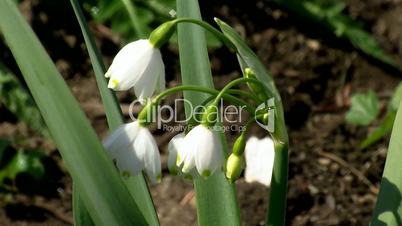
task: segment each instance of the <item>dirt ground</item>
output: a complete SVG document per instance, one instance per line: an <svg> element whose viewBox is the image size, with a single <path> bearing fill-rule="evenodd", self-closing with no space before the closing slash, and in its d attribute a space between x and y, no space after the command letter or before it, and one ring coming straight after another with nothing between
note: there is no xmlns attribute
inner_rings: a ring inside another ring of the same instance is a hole
<svg viewBox="0 0 402 226"><path fill-rule="evenodd" d="M378 190L387 151L389 136L364 151L358 150L357 145L380 122L381 118L368 127L356 127L345 123L345 113L349 106L351 93L373 89L380 97L382 117L393 90L401 79L400 71L388 68L355 50L352 46L315 27L306 26L306 21L285 11L270 1L257 1L253 4L238 1L220 0L216 1L200 1L204 18L212 23L212 18L216 16L228 22L244 35L274 77L283 98L291 143L290 156L287 224L292 226L307 225L327 226L336 225L369 225ZM55 4L50 1L31 0L22 2L20 7L31 24L74 93L101 138L108 133L104 112L80 32L68 3ZM25 225L41 226L50 225L55 226L72 225L71 198L71 180L53 144L37 136L22 123L17 122L1 107L0 137L21 137L26 147L44 149L49 155L49 164L58 170L46 184L32 184L20 179L16 186L22 191L1 196L0 225L20 226ZM162 156L164 177L162 183L150 187L162 225L196 225L196 216L194 192L192 184L179 178L168 175L166 165L167 142L174 134L154 130ZM401 63L402 47L402 0L350 0L346 13L366 24L366 28L375 36L385 50ZM247 184L242 179L236 182L242 218L244 225L264 225L267 197L266 188L258 184ZM216 86L220 87L240 74L235 58L225 48L212 50L210 57ZM119 37L111 33L107 27L91 23L91 27L101 48L106 64L110 63L119 46ZM180 81L177 46L171 45L162 49L166 68L168 86L176 86ZM125 115L128 119L128 106L135 97L131 92L118 94ZM3 53L7 66L18 72L8 52ZM234 134L228 134L228 140L233 140ZM47 187L46 192L40 189Z"/></svg>

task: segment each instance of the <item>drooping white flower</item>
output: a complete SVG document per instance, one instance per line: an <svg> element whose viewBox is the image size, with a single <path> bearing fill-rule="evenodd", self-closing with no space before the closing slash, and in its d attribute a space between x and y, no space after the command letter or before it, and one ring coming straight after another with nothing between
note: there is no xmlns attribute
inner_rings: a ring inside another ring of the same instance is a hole
<svg viewBox="0 0 402 226"><path fill-rule="evenodd" d="M274 144L272 140L268 137L261 139L255 137L251 137L246 141L245 152L246 167L245 170L245 181L250 183L253 182L258 182L268 187L270 186L271 182L275 154L274 149Z"/></svg>
<svg viewBox="0 0 402 226"><path fill-rule="evenodd" d="M180 154L184 164L182 170L184 173L188 173L195 167L201 176L206 177L214 173L218 169L222 167L223 163L223 150L222 145L216 132L209 129L203 125L198 125L188 133L185 137L181 146Z"/></svg>
<svg viewBox="0 0 402 226"><path fill-rule="evenodd" d="M121 126L117 129L103 141L103 145L107 151L111 159L115 161L117 167L122 174L137 175L144 169L152 183L158 182L161 178L161 167L160 156L156 142L147 128L142 126L136 121Z"/></svg>
<svg viewBox="0 0 402 226"><path fill-rule="evenodd" d="M177 165L180 160L180 155L179 153L181 149L180 148L183 142L185 135L184 133L180 133L176 135L170 140L170 141L168 145L168 153L169 151L168 158L168 168L171 173L176 174L178 173L179 169L178 165Z"/></svg>
<svg viewBox="0 0 402 226"><path fill-rule="evenodd" d="M142 39L130 43L123 47L117 54L108 70L105 74L105 77L110 78L108 87L114 90L127 90L133 87L136 95L139 100L143 100L152 96L155 91L162 91L165 87L165 72L163 60L159 49L154 47L147 39Z"/></svg>

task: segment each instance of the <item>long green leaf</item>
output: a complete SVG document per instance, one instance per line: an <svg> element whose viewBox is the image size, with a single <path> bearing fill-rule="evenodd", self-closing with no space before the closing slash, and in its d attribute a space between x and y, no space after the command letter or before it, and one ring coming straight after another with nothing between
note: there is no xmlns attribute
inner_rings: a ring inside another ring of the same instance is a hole
<svg viewBox="0 0 402 226"><path fill-rule="evenodd" d="M73 194L73 211L74 225L77 226L95 226L95 225L80 196L79 191L76 184L74 182L73 185L73 190L72 188Z"/></svg>
<svg viewBox="0 0 402 226"><path fill-rule="evenodd" d="M274 165L267 216L267 225L278 226L284 225L285 221L288 171L288 137L285 123L282 103L280 95L274 83L273 79L269 74L255 53L249 48L245 42L236 31L224 22L218 19L215 19L220 28L226 37L233 43L237 50L239 62L243 71L247 68L251 69L255 72L257 79L263 83L266 87L267 96L274 97L275 105L275 132L272 134L275 142L275 154Z"/></svg>
<svg viewBox="0 0 402 226"><path fill-rule="evenodd" d="M103 148L90 124L54 65L32 30L20 14L15 4L10 0L1 0L0 5L0 29L14 56L21 70L25 80L41 112L44 119L74 181L77 185L84 203L96 225L114 225L118 226L139 225L146 225L146 221L121 180L119 175Z"/></svg>
<svg viewBox="0 0 402 226"><path fill-rule="evenodd" d="M77 0L70 0L81 28L92 64L98 86L104 106L109 126L113 130L123 123L123 119L120 107L114 95L111 90L107 88L107 84L104 77L105 69L102 59L102 57L91 33L80 6ZM125 184L138 206L141 206L141 211L149 225L159 225L159 221L147 186L143 175L137 175L124 180Z"/></svg>
<svg viewBox="0 0 402 226"><path fill-rule="evenodd" d="M195 180L195 185L197 205L198 223L201 226L228 225L234 226L241 225L237 200L234 186L229 183L222 172L218 172L206 180L200 178ZM194 25L184 24L178 25L178 35L180 58L182 81L184 85L196 85L208 87L213 87L213 84L206 45L205 33L202 29ZM201 19L198 2L197 0L177 0L177 13L178 17L189 17ZM184 94L185 98L191 102L193 106L201 105L208 96L203 94L186 92ZM185 107L187 117L191 114L189 106Z"/></svg>
<svg viewBox="0 0 402 226"><path fill-rule="evenodd" d="M402 169L401 165L402 153L402 104L400 104L396 117L391 137L385 166L379 194L378 197L371 226L381 226L385 225L390 226L398 226L402 225Z"/></svg>

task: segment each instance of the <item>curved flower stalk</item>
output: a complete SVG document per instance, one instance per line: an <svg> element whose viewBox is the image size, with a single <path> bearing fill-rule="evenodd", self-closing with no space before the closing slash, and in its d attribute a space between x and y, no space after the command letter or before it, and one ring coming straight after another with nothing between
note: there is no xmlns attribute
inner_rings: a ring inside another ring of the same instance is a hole
<svg viewBox="0 0 402 226"><path fill-rule="evenodd" d="M183 164L182 173L190 173L195 166L200 175L206 178L211 175L217 170L221 168L223 164L223 148L218 135L215 131L213 131L202 124L197 126L193 129L184 137L182 145L180 146L178 166L179 165Z"/></svg>
<svg viewBox="0 0 402 226"><path fill-rule="evenodd" d="M165 89L165 70L164 65L160 51L158 48L154 47L148 39L142 39L130 43L123 47L117 54L108 70L105 74L105 77L110 78L108 85L109 88L118 91L127 90L134 87L135 94L139 100L143 102L146 99L152 96L155 91L159 92Z"/></svg>
<svg viewBox="0 0 402 226"><path fill-rule="evenodd" d="M118 128L103 141L103 145L107 151L110 157L115 163L120 172L124 175L137 175L144 169L152 184L161 181L161 169L160 154L156 142L147 128L140 125L138 121L137 121L122 125Z"/></svg>
<svg viewBox="0 0 402 226"><path fill-rule="evenodd" d="M251 137L246 141L245 152L245 157L246 165L244 177L246 182L258 182L268 187L270 186L271 182L275 153L273 140L268 137L261 139L255 137Z"/></svg>

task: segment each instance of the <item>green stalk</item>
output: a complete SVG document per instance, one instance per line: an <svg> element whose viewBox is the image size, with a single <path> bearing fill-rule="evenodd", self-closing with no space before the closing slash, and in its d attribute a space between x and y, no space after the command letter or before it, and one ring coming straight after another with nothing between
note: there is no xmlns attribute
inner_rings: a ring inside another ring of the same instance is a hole
<svg viewBox="0 0 402 226"><path fill-rule="evenodd" d="M275 145L275 156L270 195L266 224L270 226L281 226L285 224L286 203L287 193L288 161L288 136L285 123L282 103L280 95L270 74L266 71L265 67L254 52L249 48L245 42L236 31L227 24L219 19L215 18L215 20L224 34L236 46L239 63L244 72L247 68L251 69L255 74L257 79L264 85L265 89L266 95L274 97L275 105L275 131L271 135Z"/></svg>
<svg viewBox="0 0 402 226"><path fill-rule="evenodd" d="M219 96L218 102L222 98L239 106L246 106L246 110L250 113L252 114L255 112L255 108L251 106L246 102L239 98L233 96L224 92L209 88L197 86L185 85L181 85L183 86L177 86L164 91L156 96L153 100L154 103L158 104L161 100L167 96L177 92L184 91L200 92L205 94L205 93L216 96L215 99L215 102L218 96Z"/></svg>
<svg viewBox="0 0 402 226"><path fill-rule="evenodd" d="M223 35L220 31L213 27L209 24L201 20L190 18L178 18L172 21L177 24L182 23L189 23L198 25L208 31L221 41L230 49L234 51L236 51L236 48L227 37Z"/></svg>
<svg viewBox="0 0 402 226"><path fill-rule="evenodd" d="M234 89L229 89L227 93L234 95L241 96L245 97L254 101L256 102L254 103L259 103L263 100L261 100L256 96L252 93L249 93L245 91Z"/></svg>
<svg viewBox="0 0 402 226"><path fill-rule="evenodd" d="M199 178L194 181L196 193L198 221L198 226L204 226L225 225L236 226L241 225L239 209L236 196L235 187L226 180L223 172L217 172L206 180ZM191 24L178 24L178 36L180 57L182 81L184 85L194 85L213 88L213 83L212 78L206 45L205 34L201 28ZM190 17L196 19L201 20L198 2L197 0L177 0L177 13L178 17ZM194 105L200 105L210 96L207 94L196 94L189 92L185 92L184 97ZM191 114L189 106L185 108L187 117Z"/></svg>
<svg viewBox="0 0 402 226"><path fill-rule="evenodd" d="M232 87L242 83L248 83L246 82L253 83L260 85L260 83L258 80L250 78L239 78L230 82L226 85L225 86L219 93L216 97L214 103L212 104L218 105L220 100Z"/></svg>
<svg viewBox="0 0 402 226"><path fill-rule="evenodd" d="M288 144L282 144L275 141L275 155L274 162L272 179L271 184L271 190L269 196L269 201L267 217L266 221L266 225L270 226L285 225L286 205L288 174Z"/></svg>

